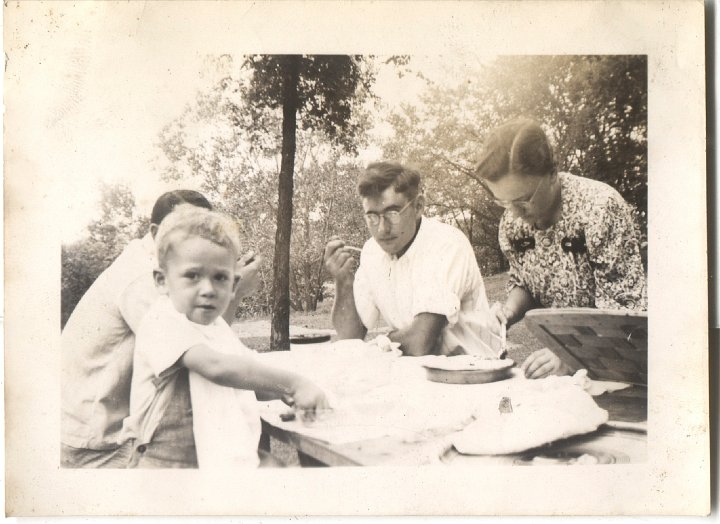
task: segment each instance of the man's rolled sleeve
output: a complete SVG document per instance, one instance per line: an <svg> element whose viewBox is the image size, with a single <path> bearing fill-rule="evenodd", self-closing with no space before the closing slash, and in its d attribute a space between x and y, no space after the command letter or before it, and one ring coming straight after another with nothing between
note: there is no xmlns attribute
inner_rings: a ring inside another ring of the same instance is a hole
<svg viewBox="0 0 720 524"><path fill-rule="evenodd" d="M461 307L461 301L474 287L474 280L480 278L479 272L472 249L464 238L460 239L452 238L453 242L449 242L439 247L437 257L428 258L417 269L413 275L413 284L415 291L412 308L413 316L422 313L431 313L446 316L449 326L453 326L458 320Z"/></svg>

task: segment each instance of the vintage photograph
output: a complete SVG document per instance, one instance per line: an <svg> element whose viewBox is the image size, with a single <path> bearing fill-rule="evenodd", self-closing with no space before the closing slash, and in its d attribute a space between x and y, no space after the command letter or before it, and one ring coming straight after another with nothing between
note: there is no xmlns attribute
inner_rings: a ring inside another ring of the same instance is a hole
<svg viewBox="0 0 720 524"><path fill-rule="evenodd" d="M647 194L647 59L643 56L502 56L468 62L446 57L317 55L220 56L202 60L206 83L174 119L157 128L158 167L141 175L177 185L159 196L149 217L138 211L132 185L106 182L100 187L100 204L83 237L62 247L62 467L239 467L264 463L256 456L263 420L265 452L272 463L334 466L463 461L517 464L623 463L644 459L647 386L647 298L645 281ZM232 264L216 265L202 254L222 245ZM271 385L278 400L258 406L251 394ZM216 348L203 326L214 326L228 339ZM547 330L551 346L533 336L533 329ZM236 416L249 418L238 428L225 427ZM198 243L184 261L184 242ZM239 398L222 405L224 392ZM168 354L157 364L151 355Z"/></svg>
<svg viewBox="0 0 720 524"><path fill-rule="evenodd" d="M706 381L701 335L681 378L668 369L667 303L667 239L660 235L668 186L664 167L652 161L668 122L653 99L658 72L655 48L555 50L496 46L272 46L244 33L241 45L196 41L213 30L206 25L187 40L153 30L168 13L185 28L193 7L243 23L248 3L183 5L132 3L6 5L6 87L12 94L6 119L16 118L34 97L21 97L13 68L50 59L41 117L46 157L34 158L25 131L6 135L6 243L17 241L17 204L28 189L17 175L23 169L47 180L54 213L48 236L57 248L46 278L56 307L44 316L54 358L40 373L58 387L48 388L43 466L57 479L130 479L163 491L176 482L214 495L176 502L180 492L119 505L125 496L90 507L63 497L35 506L9 481L7 498L13 514L130 514L663 514L663 507L639 507L674 458L657 430L678 419L658 406L675 380ZM421 503L430 478L452 487L495 477L539 486L546 478L568 487L568 498L548 500L535 486L527 503L463 498L461 490L430 507ZM677 411L704 461L696 485L707 488L707 403ZM624 486L625 494L614 507L597 503L614 499L611 488L590 499L577 492L586 484ZM319 496L325 486L358 485L358 499L344 503ZM671 504L678 514L702 513L708 493ZM23 39L19 27L46 26L55 39ZM385 482L408 477L415 479L390 501ZM243 499L218 501L219 493L240 482ZM8 472L26 464L15 455L8 438ZM19 399L10 380L5 406ZM19 411L6 408L10 433ZM365 511L356 509L362 499L376 501ZM682 386L689 400L703 392ZM689 294L701 292L694 281L686 285ZM35 243L31 225L24 242ZM436 42L448 42L447 27ZM691 100L703 104L702 89Z"/></svg>

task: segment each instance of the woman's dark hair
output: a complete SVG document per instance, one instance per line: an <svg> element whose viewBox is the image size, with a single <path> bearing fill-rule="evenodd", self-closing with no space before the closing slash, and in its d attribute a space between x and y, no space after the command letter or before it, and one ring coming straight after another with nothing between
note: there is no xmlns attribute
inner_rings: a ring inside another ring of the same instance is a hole
<svg viewBox="0 0 720 524"><path fill-rule="evenodd" d="M538 123L529 119L517 119L502 125L491 132L485 142L481 158L476 169L477 176L486 180L494 181L510 173L516 173L525 175L542 176L556 171L556 166L552 149L545 133Z"/></svg>
<svg viewBox="0 0 720 524"><path fill-rule="evenodd" d="M151 223L159 225L162 221L178 204L185 203L211 210L212 207L208 200L199 192L192 190L174 190L165 193L159 197L153 207L151 215Z"/></svg>
<svg viewBox="0 0 720 524"><path fill-rule="evenodd" d="M392 186L397 193L403 193L410 201L419 194L421 178L419 171L396 162L383 161L369 164L363 173L360 175L357 186L358 192L361 197L375 197L379 195L388 188Z"/></svg>

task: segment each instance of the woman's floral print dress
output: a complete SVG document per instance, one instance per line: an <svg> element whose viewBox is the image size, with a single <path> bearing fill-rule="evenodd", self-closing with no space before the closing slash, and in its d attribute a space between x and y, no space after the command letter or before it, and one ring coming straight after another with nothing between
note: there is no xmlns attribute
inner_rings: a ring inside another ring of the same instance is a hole
<svg viewBox="0 0 720 524"><path fill-rule="evenodd" d="M561 220L543 231L515 216L507 209L500 222L499 235L500 247L510 263L510 276L508 290L515 286L521 286L528 290L541 307L586 307L604 309L647 310L646 281L640 253L639 233L630 207L616 190L604 183L566 173L560 173L562 209Z"/></svg>

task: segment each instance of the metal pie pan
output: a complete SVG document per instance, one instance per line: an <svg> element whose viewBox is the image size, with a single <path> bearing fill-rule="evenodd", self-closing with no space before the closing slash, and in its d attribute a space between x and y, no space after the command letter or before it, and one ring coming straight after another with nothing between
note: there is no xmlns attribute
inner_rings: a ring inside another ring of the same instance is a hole
<svg viewBox="0 0 720 524"><path fill-rule="evenodd" d="M429 366L425 366L427 379L434 382L453 384L477 384L488 383L503 380L510 377L513 363L509 360L509 364L506 368L483 370L484 369L462 370L451 370L436 368Z"/></svg>

